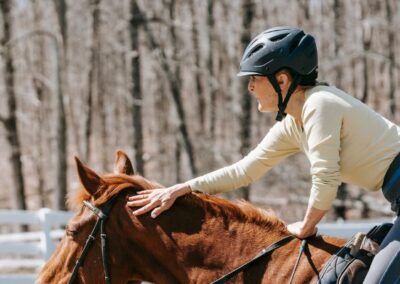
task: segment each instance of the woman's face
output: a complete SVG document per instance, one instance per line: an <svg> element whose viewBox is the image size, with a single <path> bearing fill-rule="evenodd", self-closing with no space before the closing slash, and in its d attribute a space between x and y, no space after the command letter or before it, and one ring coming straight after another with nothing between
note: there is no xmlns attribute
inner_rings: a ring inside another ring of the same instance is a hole
<svg viewBox="0 0 400 284"><path fill-rule="evenodd" d="M278 111L278 100L277 95L272 85L268 79L264 76L250 76L248 86L248 91L254 96L255 96L258 102L258 110L261 112L273 112Z"/></svg>

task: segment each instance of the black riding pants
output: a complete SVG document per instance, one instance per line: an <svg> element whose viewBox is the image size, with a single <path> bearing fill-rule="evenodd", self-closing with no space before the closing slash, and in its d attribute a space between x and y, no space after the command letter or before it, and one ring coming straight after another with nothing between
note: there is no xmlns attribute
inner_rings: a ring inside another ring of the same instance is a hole
<svg viewBox="0 0 400 284"><path fill-rule="evenodd" d="M392 210L397 213L397 217L392 228L382 242L380 246L380 250L373 260L369 271L364 281L364 284L373 284L377 283L386 284L400 284L400 202L400 153L394 160L386 173L382 189L385 197L391 204Z"/></svg>

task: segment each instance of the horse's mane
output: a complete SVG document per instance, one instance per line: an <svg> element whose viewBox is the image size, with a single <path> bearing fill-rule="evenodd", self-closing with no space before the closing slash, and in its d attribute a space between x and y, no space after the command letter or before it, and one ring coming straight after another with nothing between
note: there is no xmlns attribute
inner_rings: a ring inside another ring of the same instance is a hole
<svg viewBox="0 0 400 284"><path fill-rule="evenodd" d="M203 209L208 212L213 212L218 215L222 215L228 219L233 219L245 221L283 232L287 232L286 227L284 222L278 218L272 210L263 210L258 208L246 201L231 201L207 194L197 192L182 198L183 202L188 202ZM109 174L101 177L105 184L99 188L99 197L93 201L96 206L100 206L112 197L126 189L144 190L148 189L163 188L163 186L155 182L150 181L139 175L130 176L122 174ZM70 208L79 208L82 204L84 200L90 200L92 197L82 186L79 190L68 195L67 202Z"/></svg>
<svg viewBox="0 0 400 284"><path fill-rule="evenodd" d="M208 212L215 212L216 215L222 215L228 219L240 220L259 225L282 232L287 232L286 225L282 220L278 218L273 210L264 210L256 207L252 204L244 200L232 201L208 194L200 193L196 193L191 195L186 195L186 199L198 204Z"/></svg>

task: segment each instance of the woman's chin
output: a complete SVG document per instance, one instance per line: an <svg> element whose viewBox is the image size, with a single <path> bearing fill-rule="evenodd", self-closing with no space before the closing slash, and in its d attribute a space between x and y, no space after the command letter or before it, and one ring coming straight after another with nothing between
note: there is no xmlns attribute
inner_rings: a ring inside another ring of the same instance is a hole
<svg viewBox="0 0 400 284"><path fill-rule="evenodd" d="M260 104L258 104L258 111L261 112L273 112L274 110L264 107Z"/></svg>

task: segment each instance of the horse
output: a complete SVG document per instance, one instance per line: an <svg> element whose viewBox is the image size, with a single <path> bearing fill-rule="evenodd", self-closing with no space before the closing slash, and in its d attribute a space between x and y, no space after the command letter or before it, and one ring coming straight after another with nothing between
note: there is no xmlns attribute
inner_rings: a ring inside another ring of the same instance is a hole
<svg viewBox="0 0 400 284"><path fill-rule="evenodd" d="M66 226L66 232L52 255L39 274L36 283L127 283L132 284L146 281L159 284L182 283L210 283L251 259L264 248L290 235L284 222L271 211L262 210L244 201L231 202L222 198L201 193L192 193L177 199L172 207L156 218L152 218L149 214L135 216L132 209L126 205L128 197L141 190L152 190L163 186L134 173L131 161L125 153L118 150L113 173L100 176L75 157L77 170L82 187L74 194L68 196L68 205L78 210ZM252 264L233 278L230 283L287 283L293 273L292 283L310 283L318 281L318 274L330 257L341 248L346 241L328 236L316 236L309 240L306 252L301 258L297 257L302 240L294 239ZM107 219L101 234L107 237L107 245L103 246L93 228L102 215L101 209L112 199L112 207L107 210ZM93 247L87 249L83 249L92 230ZM80 259L81 254L85 254L84 260ZM297 262L296 271L292 270Z"/></svg>

